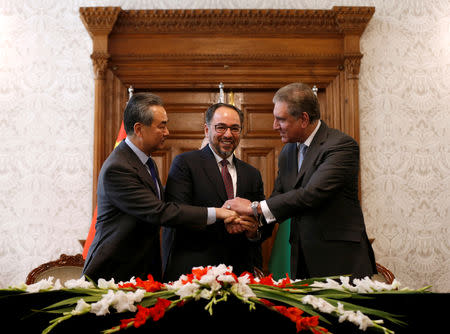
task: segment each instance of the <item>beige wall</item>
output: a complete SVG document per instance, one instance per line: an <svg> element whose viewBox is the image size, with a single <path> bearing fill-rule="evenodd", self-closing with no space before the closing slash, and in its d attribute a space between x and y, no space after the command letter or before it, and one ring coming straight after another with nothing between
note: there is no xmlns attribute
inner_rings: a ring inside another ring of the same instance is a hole
<svg viewBox="0 0 450 334"><path fill-rule="evenodd" d="M126 9L175 8L331 8L335 5L368 5L376 7L376 12L362 38L361 45L363 56L360 78L362 197L368 232L375 240L374 247L378 261L392 270L403 285L415 288L431 284L435 291L450 291L450 204L450 116L449 112L450 72L450 5L448 1L407 0L403 1L326 1L224 0L220 1L194 0L181 2L176 0L144 1L0 1L0 128L3 140L0 156L0 287L23 282L28 272L37 265L57 258L61 253L74 254L82 251L77 239L85 239L89 228L91 215L93 124L93 72L90 57L92 50L91 40L78 17L79 6L116 5Z"/></svg>

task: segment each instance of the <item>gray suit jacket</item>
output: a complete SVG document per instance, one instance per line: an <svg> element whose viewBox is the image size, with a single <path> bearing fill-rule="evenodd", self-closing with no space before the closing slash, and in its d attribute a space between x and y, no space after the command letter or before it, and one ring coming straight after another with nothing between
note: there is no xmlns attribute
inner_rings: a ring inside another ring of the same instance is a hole
<svg viewBox="0 0 450 334"><path fill-rule="evenodd" d="M279 222L291 217L291 274L296 277L299 271L313 277L343 274L350 274L360 277L376 273L374 254L366 234L364 220L358 197L359 148L354 139L335 129L331 129L323 121L305 155L300 171L297 174L297 150L295 142L285 145L279 157L279 170L273 193L267 202L269 208Z"/></svg>
<svg viewBox="0 0 450 334"><path fill-rule="evenodd" d="M189 206L175 203L166 203L157 197L157 190L151 177L146 168L128 145L123 140L104 162L99 175L97 195L98 195L98 211L95 236L88 253L82 273L95 280L99 278L120 280L124 281L128 280L133 276L146 279L148 274L152 274L155 279L161 280L160 232L160 226L173 226L182 225L200 229L206 227L207 215L207 208ZM158 180L161 190L163 188L158 176Z"/></svg>

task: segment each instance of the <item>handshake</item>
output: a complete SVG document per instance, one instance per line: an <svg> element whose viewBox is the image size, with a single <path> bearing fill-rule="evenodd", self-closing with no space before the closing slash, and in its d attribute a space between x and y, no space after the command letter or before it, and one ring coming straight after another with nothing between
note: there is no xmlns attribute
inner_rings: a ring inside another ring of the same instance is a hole
<svg viewBox="0 0 450 334"><path fill-rule="evenodd" d="M224 212L225 217L221 217L224 221L227 232L233 234L241 233L245 233L246 237L250 239L253 239L257 237L258 230L259 224L258 220L256 219L250 206L251 202L246 199L237 197L237 198L232 199L225 202L221 209L227 209Z"/></svg>

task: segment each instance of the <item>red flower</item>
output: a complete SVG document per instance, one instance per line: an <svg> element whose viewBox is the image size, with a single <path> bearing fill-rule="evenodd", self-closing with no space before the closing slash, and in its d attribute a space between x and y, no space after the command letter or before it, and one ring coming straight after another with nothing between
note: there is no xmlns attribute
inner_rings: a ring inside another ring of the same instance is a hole
<svg viewBox="0 0 450 334"><path fill-rule="evenodd" d="M295 307L273 306L273 308L281 314L285 316L295 323L297 332L304 330L310 330L314 333L318 334L322 333L326 333L329 331L323 327L319 327L319 316L306 317L302 317L303 311ZM266 301L262 300L266 305L270 307L270 304L266 304Z"/></svg>
<svg viewBox="0 0 450 334"><path fill-rule="evenodd" d="M271 286L275 286L272 276L273 274L268 275L270 276L266 276L262 278L261 277L259 284L267 285Z"/></svg>
<svg viewBox="0 0 450 334"><path fill-rule="evenodd" d="M134 327L138 328L146 322L150 314L150 308L146 308L139 305L137 305L138 313L137 311L136 316L134 319Z"/></svg>
<svg viewBox="0 0 450 334"><path fill-rule="evenodd" d="M120 320L121 322L120 327L121 329L126 328L128 324L134 320L134 318L129 318L131 319L124 319Z"/></svg>
<svg viewBox="0 0 450 334"><path fill-rule="evenodd" d="M285 288L286 286L291 284L291 281L287 273L286 274L286 278L283 279L280 284L276 285L281 288Z"/></svg>
<svg viewBox="0 0 450 334"><path fill-rule="evenodd" d="M171 301L164 299L158 298L156 303L153 307L149 308L144 307L140 305L136 305L138 310L136 314L135 318L125 319L121 320L120 328L122 329L127 327L130 322L134 321L134 327L137 328L141 326L146 323L149 318L153 319L153 321L157 321L161 319L164 315L167 308L171 305Z"/></svg>
<svg viewBox="0 0 450 334"><path fill-rule="evenodd" d="M182 280L182 284L192 283L191 282L193 281L194 277L194 275L192 274L187 274L187 276L186 274L187 278L186 280Z"/></svg>
<svg viewBox="0 0 450 334"><path fill-rule="evenodd" d="M165 311L171 304L172 303L168 300L159 298L158 297L157 302L153 307L148 310L150 310L149 315L154 319L152 320L157 321L163 317L165 313Z"/></svg>
<svg viewBox="0 0 450 334"><path fill-rule="evenodd" d="M192 269L192 273L197 280L198 280L202 279L200 278L207 274L208 270L212 267L207 267L205 268L194 268Z"/></svg>
<svg viewBox="0 0 450 334"><path fill-rule="evenodd" d="M312 328L317 327L319 323L318 318L320 317L316 316L312 316L314 317L305 317L297 320L296 323L297 332L303 330L311 329Z"/></svg>
<svg viewBox="0 0 450 334"><path fill-rule="evenodd" d="M266 299L260 298L262 299L259 299L265 306L270 307L274 307L275 305L274 303Z"/></svg>
<svg viewBox="0 0 450 334"><path fill-rule="evenodd" d="M239 277L244 277L242 276L248 275L248 278L250 282L248 283L251 284L256 284L258 283L255 279L253 274L252 274L247 271L243 272Z"/></svg>
<svg viewBox="0 0 450 334"><path fill-rule="evenodd" d="M148 280L144 281L139 278L136 279L137 284L136 285L143 288L148 292L153 292L160 291L164 284L154 280L152 275L149 274L148 276Z"/></svg>
<svg viewBox="0 0 450 334"><path fill-rule="evenodd" d="M148 292L153 292L160 291L164 284L154 280L152 275L150 273L148 276L148 280L144 281L138 277L136 280L136 284L130 283L126 283L119 285L119 288L135 288L133 289L139 288L137 287L143 288Z"/></svg>
<svg viewBox="0 0 450 334"><path fill-rule="evenodd" d="M229 275L233 277L236 283L238 283L238 278L234 273L230 272L226 272L225 275Z"/></svg>

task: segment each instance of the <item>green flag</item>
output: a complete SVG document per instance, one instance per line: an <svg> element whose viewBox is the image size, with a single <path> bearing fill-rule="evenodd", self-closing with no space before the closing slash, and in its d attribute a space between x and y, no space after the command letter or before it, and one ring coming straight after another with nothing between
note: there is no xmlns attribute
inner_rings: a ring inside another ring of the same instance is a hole
<svg viewBox="0 0 450 334"><path fill-rule="evenodd" d="M273 274L273 278L276 280L286 277L286 273L290 275L290 251L291 249L289 241L290 229L290 219L289 219L279 225L273 246L269 263L269 271Z"/></svg>

